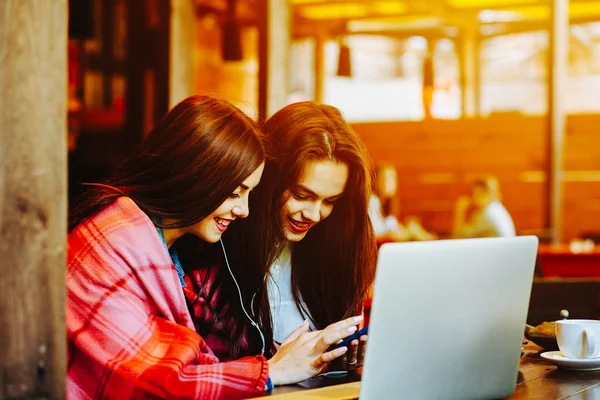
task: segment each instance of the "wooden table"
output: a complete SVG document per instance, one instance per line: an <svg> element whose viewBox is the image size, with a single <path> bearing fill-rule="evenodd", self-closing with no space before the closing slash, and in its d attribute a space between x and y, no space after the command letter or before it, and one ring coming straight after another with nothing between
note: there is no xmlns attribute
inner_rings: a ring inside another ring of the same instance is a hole
<svg viewBox="0 0 600 400"><path fill-rule="evenodd" d="M519 371L518 381L516 389L514 393L509 399L565 399L569 398L574 399L600 399L600 371L590 372L581 372L561 370L548 361L539 356L540 348L533 344L525 345L526 353L522 359Z"/></svg>
<svg viewBox="0 0 600 400"><path fill-rule="evenodd" d="M593 277L600 278L600 245L596 245L592 251L586 252L572 252L568 244L558 245L559 246L547 245L540 245L538 251L538 261L542 274L543 278L560 277L580 277L591 278Z"/></svg>
<svg viewBox="0 0 600 400"><path fill-rule="evenodd" d="M531 343L525 346L526 353L521 360L516 390L509 400L537 399L541 400L562 399L600 399L600 371L590 372L582 372L559 370L553 364L539 356L541 348ZM277 395L288 394L290 398L295 398L294 393L314 388L345 384L360 380L360 375L356 373L344 378L316 378L297 385L275 388L270 395ZM337 397L342 400L348 397ZM402 398L400 392L398 398Z"/></svg>

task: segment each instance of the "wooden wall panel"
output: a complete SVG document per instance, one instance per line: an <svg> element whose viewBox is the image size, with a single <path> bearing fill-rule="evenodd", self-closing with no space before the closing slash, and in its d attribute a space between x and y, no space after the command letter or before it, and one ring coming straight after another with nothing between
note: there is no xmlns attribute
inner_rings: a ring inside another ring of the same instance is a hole
<svg viewBox="0 0 600 400"><path fill-rule="evenodd" d="M374 163L391 162L397 167L399 176L399 197L401 218L410 215L417 215L427 228L439 232L447 232L451 229L454 201L461 194L467 191L469 181L479 173L492 173L500 179L504 203L513 216L518 231L525 233L544 230L544 218L547 205L545 180L547 167L546 138L547 123L545 118L511 115L456 121L443 120L419 122L388 122L355 124L354 127L363 137ZM569 239L590 231L600 231L600 115L577 115L568 117L565 153L564 234Z"/></svg>

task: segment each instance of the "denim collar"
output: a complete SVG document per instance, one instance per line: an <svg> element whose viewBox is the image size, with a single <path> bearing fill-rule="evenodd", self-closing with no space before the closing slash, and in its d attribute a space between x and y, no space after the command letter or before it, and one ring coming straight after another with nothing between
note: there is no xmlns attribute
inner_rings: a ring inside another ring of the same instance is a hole
<svg viewBox="0 0 600 400"><path fill-rule="evenodd" d="M170 256L179 278L182 287L186 286L184 279L185 273L180 261L177 251L172 245L170 250L165 240L163 230L161 227L154 225L164 245ZM156 218L152 218L153 222L157 223L156 222Z"/></svg>

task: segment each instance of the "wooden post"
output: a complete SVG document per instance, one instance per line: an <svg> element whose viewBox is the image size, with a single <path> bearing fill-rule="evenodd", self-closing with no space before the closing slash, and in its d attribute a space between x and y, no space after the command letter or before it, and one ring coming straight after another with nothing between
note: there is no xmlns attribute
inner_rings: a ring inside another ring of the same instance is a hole
<svg viewBox="0 0 600 400"><path fill-rule="evenodd" d="M258 0L259 41L259 69L258 92L258 107L259 121L266 119L287 104L288 88L288 66L290 34L290 6L288 0Z"/></svg>
<svg viewBox="0 0 600 400"><path fill-rule="evenodd" d="M478 26L469 26L463 31L463 35L458 42L458 50L460 66L460 73L462 97L462 114L463 118L471 118L479 115L480 101L480 40L478 34ZM477 22L472 23L477 24Z"/></svg>
<svg viewBox="0 0 600 400"><path fill-rule="evenodd" d="M0 399L64 399L66 368L65 296L65 260L67 217L67 128L67 0L5 0L0 2L0 280Z"/></svg>
<svg viewBox="0 0 600 400"><path fill-rule="evenodd" d="M547 225L550 229L553 243L558 244L562 239L563 157L564 139L566 120L566 114L564 104L564 99L566 86L568 55L569 25L569 0L552 0L551 27L549 31L548 90L548 163L548 173L547 186L548 194Z"/></svg>
<svg viewBox="0 0 600 400"><path fill-rule="evenodd" d="M428 50L423 60L422 69L422 101L425 120L430 120L433 118L432 113L433 95L435 90L435 75L433 58L435 50L436 44L430 37L428 40Z"/></svg>
<svg viewBox="0 0 600 400"><path fill-rule="evenodd" d="M170 45L169 70L170 68L169 81L169 109L185 98L193 94L194 90L194 53L196 50L196 17L194 11L194 3L190 0L171 0Z"/></svg>
<svg viewBox="0 0 600 400"><path fill-rule="evenodd" d="M314 53L314 101L317 103L323 103L324 99L324 91L325 69L325 49L326 37L324 33L319 32L314 38L315 42Z"/></svg>

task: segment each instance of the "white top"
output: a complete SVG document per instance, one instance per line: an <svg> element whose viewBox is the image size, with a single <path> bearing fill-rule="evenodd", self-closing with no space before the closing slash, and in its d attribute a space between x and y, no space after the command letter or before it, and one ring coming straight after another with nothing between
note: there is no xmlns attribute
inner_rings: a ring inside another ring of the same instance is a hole
<svg viewBox="0 0 600 400"><path fill-rule="evenodd" d="M293 331L301 325L305 319L301 314L297 308L293 296L291 286L291 265L292 245L289 241L281 254L275 261L270 269L270 274L268 282L268 291L271 313L273 324L273 339L279 343L283 342L289 335ZM312 330L314 328L311 323Z"/></svg>
<svg viewBox="0 0 600 400"><path fill-rule="evenodd" d="M468 225L460 232L460 236L473 238L482 237L510 237L516 235L515 227L512 219L506 208L498 201L493 201L481 211L475 214Z"/></svg>
<svg viewBox="0 0 600 400"><path fill-rule="evenodd" d="M384 217L380 199L375 195L371 195L369 202L369 208L368 213L375 232L375 236L382 236L399 228L399 224L397 219L392 216Z"/></svg>

